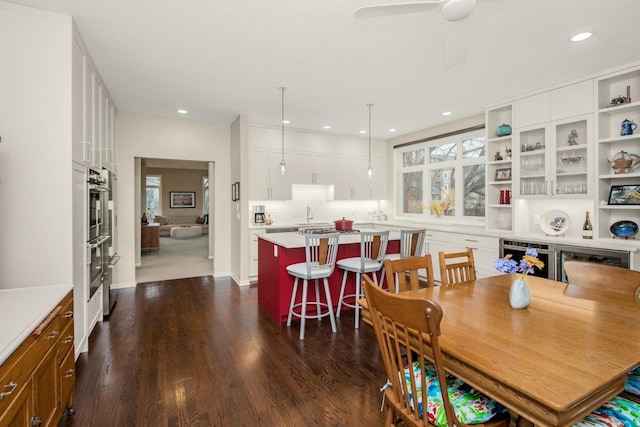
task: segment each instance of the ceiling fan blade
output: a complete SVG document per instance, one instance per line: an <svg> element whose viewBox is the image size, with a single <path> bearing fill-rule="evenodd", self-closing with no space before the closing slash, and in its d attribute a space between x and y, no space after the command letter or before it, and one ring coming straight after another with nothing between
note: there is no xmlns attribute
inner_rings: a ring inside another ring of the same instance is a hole
<svg viewBox="0 0 640 427"><path fill-rule="evenodd" d="M476 0L448 0L442 7L441 13L443 17L447 20L451 22L458 21L464 19L470 15L475 8L476 4Z"/></svg>
<svg viewBox="0 0 640 427"><path fill-rule="evenodd" d="M353 13L356 18L368 18L393 15L433 10L437 8L441 4L450 0L424 0L424 1L397 3L384 4L365 6L358 9Z"/></svg>
<svg viewBox="0 0 640 427"><path fill-rule="evenodd" d="M465 62L468 56L469 36L469 29L468 20L463 21L449 22L447 24L443 54L444 56L444 68L450 68L459 65Z"/></svg>

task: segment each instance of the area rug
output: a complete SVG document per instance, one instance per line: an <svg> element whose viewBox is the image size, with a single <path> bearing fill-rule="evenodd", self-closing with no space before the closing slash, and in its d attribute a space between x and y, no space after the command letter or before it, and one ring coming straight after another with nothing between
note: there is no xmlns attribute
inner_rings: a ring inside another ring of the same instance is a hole
<svg viewBox="0 0 640 427"><path fill-rule="evenodd" d="M209 275L213 275L213 260L208 259L208 234L188 239L174 239L170 237L160 237L160 250L156 253L155 251L143 252L141 259L141 266L136 269L136 282L140 283Z"/></svg>

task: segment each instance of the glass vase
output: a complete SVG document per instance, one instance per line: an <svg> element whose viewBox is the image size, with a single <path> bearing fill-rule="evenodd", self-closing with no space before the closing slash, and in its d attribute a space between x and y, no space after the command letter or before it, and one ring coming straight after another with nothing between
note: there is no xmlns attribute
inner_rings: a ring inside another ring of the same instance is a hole
<svg viewBox="0 0 640 427"><path fill-rule="evenodd" d="M531 302L531 295L528 287L524 279L515 279L512 283L510 291L510 304L512 308L517 309L523 309L529 306Z"/></svg>

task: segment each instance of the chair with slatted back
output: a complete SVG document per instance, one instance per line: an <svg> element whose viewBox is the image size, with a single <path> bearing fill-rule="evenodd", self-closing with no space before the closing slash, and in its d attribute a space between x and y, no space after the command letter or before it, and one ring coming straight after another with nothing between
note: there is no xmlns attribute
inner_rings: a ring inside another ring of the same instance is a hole
<svg viewBox="0 0 640 427"><path fill-rule="evenodd" d="M305 251L306 261L287 266L288 273L295 277L294 285L291 298L287 322L287 326L291 326L292 316L301 318L299 339L304 340L305 324L305 319L319 319L329 315L333 334L336 333L336 326L328 281L335 268L339 237L339 232L331 234L319 235L309 234L305 235ZM315 313L308 313L307 301L308 285L308 280L315 280L315 302L308 304L315 307ZM296 303L299 279L303 279L302 295L300 303ZM325 302L321 302L318 280L323 279L323 286L325 297ZM295 310L299 308L299 312Z"/></svg>
<svg viewBox="0 0 640 427"><path fill-rule="evenodd" d="M386 372L387 382L384 388L384 401L387 408L385 425L390 426L399 419L409 426L433 427L438 419L438 425L459 426L466 424L507 427L510 419L508 411L498 403L488 398L453 376L446 374L439 342L441 332L440 328L443 312L439 304L434 301L388 292L379 288L368 276L364 275L364 291ZM432 362L424 356L429 354Z"/></svg>
<svg viewBox="0 0 640 427"><path fill-rule="evenodd" d="M385 256L385 260L394 260L402 258L415 257L421 256L423 251L426 229L402 229L400 232L400 253L388 254ZM380 287L383 287L385 278L385 267L383 266L380 283ZM393 283L392 281L388 281L388 283Z"/></svg>
<svg viewBox="0 0 640 427"><path fill-rule="evenodd" d="M446 286L472 281L476 279L475 263L472 249L468 248L464 252L446 253L439 251L439 260L441 281L441 285Z"/></svg>
<svg viewBox="0 0 640 427"><path fill-rule="evenodd" d="M340 317L341 309L343 305L354 308L355 310L355 329L359 328L360 316L360 307L357 301L361 298L362 292L362 284L361 275L365 273L372 273L377 284L377 278L375 274L382 269L388 241L389 231L364 232L360 233L361 240L360 245L360 257L354 257L341 259L337 263L338 267L344 271L339 300L336 315ZM355 273L356 277L354 294L345 294L345 290L349 272Z"/></svg>
<svg viewBox="0 0 640 427"><path fill-rule="evenodd" d="M638 292L640 289L640 272L620 267L586 261L566 260L564 263L564 269L566 273L568 282L572 285L597 289L606 289L607 291L617 293L636 298L640 298ZM625 391L622 395L640 403L640 366L631 372L625 385Z"/></svg>
<svg viewBox="0 0 640 427"><path fill-rule="evenodd" d="M425 286L433 288L434 284L432 258L429 254L423 256L406 258L402 258L394 260L385 259L385 268L388 283L393 283L394 279L396 282L396 292L400 292L408 290L414 290L420 288L421 280L419 274L421 270L425 271L426 278L423 282Z"/></svg>

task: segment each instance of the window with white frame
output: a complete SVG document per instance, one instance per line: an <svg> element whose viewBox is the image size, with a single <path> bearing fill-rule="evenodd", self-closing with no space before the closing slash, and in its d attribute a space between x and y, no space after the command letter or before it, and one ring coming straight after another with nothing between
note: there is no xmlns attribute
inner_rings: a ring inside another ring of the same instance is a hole
<svg viewBox="0 0 640 427"><path fill-rule="evenodd" d="M395 149L395 174L396 198L395 203L397 216L429 218L436 215L432 202L444 207L443 216L462 221L485 217L485 155L486 147L483 129L465 133L399 147Z"/></svg>
<svg viewBox="0 0 640 427"><path fill-rule="evenodd" d="M161 204L161 186L162 180L160 175L146 175L145 179L146 191L146 211L147 217L151 223L155 215L162 215Z"/></svg>

